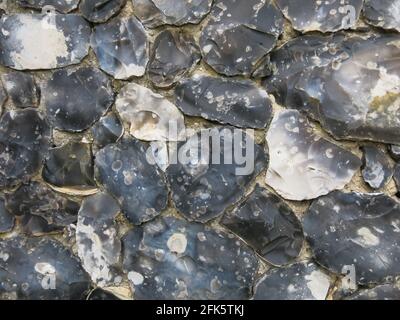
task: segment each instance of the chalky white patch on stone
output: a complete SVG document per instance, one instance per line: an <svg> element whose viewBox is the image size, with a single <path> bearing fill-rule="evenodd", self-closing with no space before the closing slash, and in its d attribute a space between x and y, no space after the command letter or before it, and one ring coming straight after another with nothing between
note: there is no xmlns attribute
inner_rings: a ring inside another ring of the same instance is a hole
<svg viewBox="0 0 400 320"><path fill-rule="evenodd" d="M39 262L41 263L36 263L34 269L35 267L35 271L43 275L52 274L56 273L56 269L55 268L52 264L45 262Z"/></svg>
<svg viewBox="0 0 400 320"><path fill-rule="evenodd" d="M69 54L67 39L62 30L58 29L54 26L49 24L45 19L40 19L31 15L19 15L18 19L20 24L20 26L14 30L7 30L15 42L21 46L20 50L11 53L12 60L14 61L16 69L30 69L53 68L57 67L59 58L67 58Z"/></svg>
<svg viewBox="0 0 400 320"><path fill-rule="evenodd" d="M181 254L185 252L186 251L187 243L187 239L185 235L180 233L175 233L168 239L167 244L167 245L171 252Z"/></svg>
<svg viewBox="0 0 400 320"><path fill-rule="evenodd" d="M128 278L135 286L140 285L144 282L144 278L142 274L139 273L134 271L130 271L128 274Z"/></svg>
<svg viewBox="0 0 400 320"><path fill-rule="evenodd" d="M177 107L162 96L154 92L147 88L134 83L131 83L123 87L116 101L116 108L123 122L127 123L130 128L130 134L138 139L148 141L179 141L185 139L185 130L184 117Z"/></svg>
<svg viewBox="0 0 400 320"><path fill-rule="evenodd" d="M307 281L307 286L311 292L314 298L318 300L325 300L326 296L327 296L330 285L330 280L327 275L320 271L316 270L310 274L305 276L305 278Z"/></svg>
<svg viewBox="0 0 400 320"><path fill-rule="evenodd" d="M363 227L357 230L357 232L358 238L351 240L354 242L358 244L363 247L370 247L379 245L380 242L378 237L372 233L370 229L366 227Z"/></svg>

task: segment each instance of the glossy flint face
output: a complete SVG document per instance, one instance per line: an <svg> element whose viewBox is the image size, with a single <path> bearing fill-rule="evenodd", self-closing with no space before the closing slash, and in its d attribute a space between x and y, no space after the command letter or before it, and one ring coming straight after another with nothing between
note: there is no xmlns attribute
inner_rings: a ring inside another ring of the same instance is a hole
<svg viewBox="0 0 400 320"><path fill-rule="evenodd" d="M161 300L362 300L399 299L400 255L400 71L399 0L30 0L0 1L0 299Z"/></svg>

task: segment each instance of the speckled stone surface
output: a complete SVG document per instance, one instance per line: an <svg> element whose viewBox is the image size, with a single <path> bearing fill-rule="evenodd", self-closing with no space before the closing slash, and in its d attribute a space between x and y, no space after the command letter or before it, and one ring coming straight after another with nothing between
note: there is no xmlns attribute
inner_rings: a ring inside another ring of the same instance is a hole
<svg viewBox="0 0 400 320"><path fill-rule="evenodd" d="M400 274L400 26L399 0L20 0L0 0L0 300L72 299L93 300L193 299L206 300L399 300Z"/></svg>

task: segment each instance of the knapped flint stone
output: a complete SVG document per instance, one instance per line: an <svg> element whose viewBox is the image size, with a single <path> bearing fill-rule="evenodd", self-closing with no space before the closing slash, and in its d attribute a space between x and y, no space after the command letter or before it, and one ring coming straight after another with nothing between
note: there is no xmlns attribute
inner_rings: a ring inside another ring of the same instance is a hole
<svg viewBox="0 0 400 320"><path fill-rule="evenodd" d="M284 265L293 262L299 255L303 245L304 237L302 229L302 225L288 205L283 202L279 197L257 185L255 189L244 202L232 211L224 215L220 223L241 238L269 263L278 266Z"/></svg>
<svg viewBox="0 0 400 320"><path fill-rule="evenodd" d="M79 204L56 193L44 184L32 181L28 184L23 184L14 192L5 195L6 203L6 207L8 211L20 220L20 224L24 233L30 235L40 235L51 232L57 232L61 231L67 226L76 222L79 208Z"/></svg>
<svg viewBox="0 0 400 320"><path fill-rule="evenodd" d="M167 206L168 194L168 190L164 178L159 171L156 165L150 165L146 157L146 145L140 141L129 138L123 138L120 142L108 145L102 149L96 154L95 159L96 178L99 183L103 185L105 189L119 201L123 212L131 223L138 225L150 220L161 213Z"/></svg>
<svg viewBox="0 0 400 320"><path fill-rule="evenodd" d="M265 76L269 71L268 62L268 54L275 46L278 38L282 31L283 25L283 15L270 0L216 0L211 11L210 20L203 30L200 37L200 45L205 62L218 72L224 75L231 76L241 75L249 76L254 73L258 76Z"/></svg>
<svg viewBox="0 0 400 320"><path fill-rule="evenodd" d="M315 263L309 262L300 262L284 268L273 269L267 272L264 276L257 280L254 289L254 300L325 300L332 282L333 282L325 271L318 267Z"/></svg>
<svg viewBox="0 0 400 320"><path fill-rule="evenodd" d="M392 30L393 29L400 31L400 18L398 13L400 12L400 0L364 0L364 4L363 15L366 22L374 26L380 27L386 29Z"/></svg>
<svg viewBox="0 0 400 320"><path fill-rule="evenodd" d="M73 14L14 14L12 15L2 15L0 22L0 64L18 70L31 70L59 68L78 63L88 54L91 30L90 26L81 16Z"/></svg>
<svg viewBox="0 0 400 320"><path fill-rule="evenodd" d="M42 173L43 179L53 187L57 191L73 194L92 194L96 192L97 188L94 179L94 173L93 156L90 144L77 142L69 142L62 146L50 149L48 157L46 159Z"/></svg>
<svg viewBox="0 0 400 320"><path fill-rule="evenodd" d="M111 293L107 291L100 288L96 288L90 293L87 299L88 300L120 300L118 297Z"/></svg>
<svg viewBox="0 0 400 320"><path fill-rule="evenodd" d="M100 68L117 79L126 80L134 76L139 77L144 75L149 58L148 47L148 38L144 29L140 22L134 17L115 19L106 24L95 27L91 39L91 45L99 62Z"/></svg>
<svg viewBox="0 0 400 320"><path fill-rule="evenodd" d="M313 202L303 220L303 228L316 260L321 265L337 274L343 273L344 268L354 268L357 283L361 285L376 283L380 283L384 280L400 274L400 218L400 207L398 202L383 194L344 193L339 191L335 191L327 196L319 198Z"/></svg>
<svg viewBox="0 0 400 320"><path fill-rule="evenodd" d="M41 10L47 6L51 6L52 7L57 11L63 13L67 13L77 8L80 0L18 0L17 2L21 7L30 8Z"/></svg>
<svg viewBox="0 0 400 320"><path fill-rule="evenodd" d="M96 23L100 23L105 22L114 16L118 14L125 5L128 0L81 0L80 2L79 9L82 14L88 21Z"/></svg>
<svg viewBox="0 0 400 320"><path fill-rule="evenodd" d="M177 300L194 299L198 300L249 299L251 287L258 266L258 262L254 253L234 237L222 231L218 231L197 223L192 223L172 217L162 217L130 231L123 239L123 266L133 289L135 299L172 299Z"/></svg>
<svg viewBox="0 0 400 320"><path fill-rule="evenodd" d="M400 159L400 146L394 145L389 145L388 148L389 153L392 158L397 161L399 161Z"/></svg>
<svg viewBox="0 0 400 320"><path fill-rule="evenodd" d="M76 70L61 70L54 72L50 80L45 83L42 90L44 103L49 121L56 129L72 132L77 132L82 131L88 128L103 115L104 115L114 102L114 93L112 88L110 79L98 69L89 67L83 67Z"/></svg>
<svg viewBox="0 0 400 320"><path fill-rule="evenodd" d="M344 299L346 300L400 300L400 289L398 286L391 284L384 284L373 288L361 290L356 293L353 295L347 298Z"/></svg>
<svg viewBox="0 0 400 320"><path fill-rule="evenodd" d="M169 165L169 149L167 143L168 142L160 141L154 141L150 143L149 148L150 150L148 154L148 159L152 159L152 163L156 164L164 173Z"/></svg>
<svg viewBox="0 0 400 320"><path fill-rule="evenodd" d="M76 239L78 250L78 255L82 261L83 267L91 277L93 282L102 287L109 285L118 285L122 278L118 276L115 269L120 259L121 247L121 243L117 233L117 226L115 220L116 216L120 212L120 208L116 200L106 193L99 193L85 199L79 211L76 232Z"/></svg>
<svg viewBox="0 0 400 320"><path fill-rule="evenodd" d="M199 48L192 37L180 31L175 31L167 30L160 33L155 39L148 67L148 73L150 81L157 87L166 88L171 86L181 79L185 75L200 61L201 57Z"/></svg>
<svg viewBox="0 0 400 320"><path fill-rule="evenodd" d="M128 125L130 134L138 139L148 141L179 141L185 139L185 125L183 116L177 107L161 95L154 92L147 88L135 83L129 83L122 88L116 100L116 109L122 121Z"/></svg>
<svg viewBox="0 0 400 320"><path fill-rule="evenodd" d="M189 1L185 0L171 0L167 1L161 0L132 0L134 8L134 13L142 22L147 28L155 28L159 26L167 24L179 26L186 24L198 24L210 11L213 0L193 0Z"/></svg>
<svg viewBox="0 0 400 320"><path fill-rule="evenodd" d="M35 80L33 76L29 74L21 72L12 72L2 76L3 83L9 97L15 106L21 108L34 107L38 107L40 102L40 89L37 85Z"/></svg>
<svg viewBox="0 0 400 320"><path fill-rule="evenodd" d="M400 144L400 111L398 107L400 99L400 70L398 65L394 62L400 54L400 47L398 43L398 35L391 34L371 35L350 35L336 34L328 36L315 35L298 37L272 53L271 58L275 75L266 79L265 84L268 92L275 95L278 103L286 107L303 111L321 123L322 127L338 139L368 140L393 144Z"/></svg>
<svg viewBox="0 0 400 320"><path fill-rule="evenodd" d="M362 146L363 154L363 162L362 175L365 182L373 189L380 189L384 187L389 182L393 175L394 170L392 165L389 160L388 156L384 153L378 148L373 146Z"/></svg>
<svg viewBox="0 0 400 320"><path fill-rule="evenodd" d="M96 144L100 149L108 144L116 143L122 136L124 132L123 126L120 120L114 113L110 113L99 120L92 128L92 133L95 145Z"/></svg>
<svg viewBox="0 0 400 320"><path fill-rule="evenodd" d="M176 103L183 113L190 116L198 116L210 120L245 128L254 128L261 129L265 128L272 118L272 105L267 92L257 87L252 81L246 80L233 80L221 78L217 78L200 75L195 75L192 77L181 81L175 90Z"/></svg>
<svg viewBox="0 0 400 320"><path fill-rule="evenodd" d="M14 215L8 211L8 210L5 206L5 202L3 198L1 196L0 201L0 233L5 233L10 231L14 228L15 219Z"/></svg>
<svg viewBox="0 0 400 320"><path fill-rule="evenodd" d="M277 0L277 4L284 14L286 18L290 21L294 29L304 32L312 31L333 32L344 29L348 29L354 27L359 19L363 4L363 0L343 0L339 1L335 0L322 1L308 0L302 0L300 4L298 0Z"/></svg>
<svg viewBox="0 0 400 320"><path fill-rule="evenodd" d="M268 154L261 146L256 144L250 135L244 131L230 127L220 127L222 128L205 129L196 133L183 142L179 142L168 167L166 171L166 175L172 194L172 200L178 211L191 221L206 222L222 214L226 208L242 198L246 188L253 180L268 164Z"/></svg>
<svg viewBox="0 0 400 320"><path fill-rule="evenodd" d="M10 239L0 241L0 299L37 300L76 300L84 298L90 286L90 282L89 278L81 266L77 258L67 249L57 241L46 238L28 238L17 237Z"/></svg>
<svg viewBox="0 0 400 320"><path fill-rule="evenodd" d="M309 123L306 117L296 110L283 110L276 113L267 133L266 139L269 147L270 157L270 163L266 177L266 183L285 199L299 201L313 199L337 189L342 189L352 178L361 165L360 159L350 152L327 140L317 134Z"/></svg>
<svg viewBox="0 0 400 320"><path fill-rule="evenodd" d="M48 124L42 115L34 109L28 108L22 110L8 111L0 118L0 187L13 187L19 184L20 182L29 180L39 170L48 149L51 137L51 130Z"/></svg>

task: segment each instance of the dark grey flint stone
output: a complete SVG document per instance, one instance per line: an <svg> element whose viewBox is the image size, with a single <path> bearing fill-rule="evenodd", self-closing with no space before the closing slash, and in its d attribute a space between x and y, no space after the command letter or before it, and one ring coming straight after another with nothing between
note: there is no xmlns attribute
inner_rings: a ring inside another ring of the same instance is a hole
<svg viewBox="0 0 400 320"><path fill-rule="evenodd" d="M266 183L272 187L281 196L286 199L299 201L313 199L337 189L342 189L353 177L361 165L360 159L348 150L342 148L319 135L309 123L306 117L296 110L277 111L267 133L266 139L269 147L270 162L266 177Z"/></svg>
<svg viewBox="0 0 400 320"><path fill-rule="evenodd" d="M376 283L380 283L387 278L400 275L400 236L400 207L398 202L383 194L344 193L339 191L335 191L327 196L315 200L310 207L304 218L303 227L309 243L318 263L337 274L345 273L344 269L354 268L357 283L361 285Z"/></svg>
<svg viewBox="0 0 400 320"><path fill-rule="evenodd" d="M397 286L393 284L384 284L373 288L361 290L349 297L344 300L400 300L400 288Z"/></svg>
<svg viewBox="0 0 400 320"><path fill-rule="evenodd" d="M122 136L124 132L123 126L120 120L114 113L110 113L99 120L92 128L92 133L95 145L96 144L100 149L108 144L116 143Z"/></svg>
<svg viewBox="0 0 400 320"><path fill-rule="evenodd" d="M5 233L10 231L14 228L15 218L13 214L9 212L9 211L5 206L5 202L3 198L2 196L0 199L0 233Z"/></svg>
<svg viewBox="0 0 400 320"><path fill-rule="evenodd" d="M378 148L373 146L362 146L363 153L363 162L362 175L365 182L373 189L380 189L384 187L389 182L393 175L393 167L387 155Z"/></svg>
<svg viewBox="0 0 400 320"><path fill-rule="evenodd" d="M50 149L48 157L46 159L42 173L43 179L48 183L57 188L62 188L82 190L82 192L97 188L94 179L94 169L91 145L86 143L73 142L69 142L62 146Z"/></svg>
<svg viewBox="0 0 400 320"><path fill-rule="evenodd" d="M190 116L199 116L206 119L245 128L255 128L260 129L265 128L272 118L272 104L268 96L267 92L256 86L252 81L246 80L234 80L204 76L200 75L196 75L192 77L181 81L175 90L176 103L183 113Z"/></svg>
<svg viewBox="0 0 400 320"><path fill-rule="evenodd" d="M252 75L256 70L258 76L265 76L268 68L268 54L275 46L278 38L282 31L283 25L283 17L281 13L270 0L215 0L211 13L209 21L202 31L200 39L200 45L205 62L218 72L224 75L231 76L241 75L248 76ZM260 69L267 69L262 73Z"/></svg>
<svg viewBox="0 0 400 320"><path fill-rule="evenodd" d="M332 282L333 281L323 269L319 268L315 263L309 262L300 262L284 268L273 269L267 272L264 276L257 280L254 289L254 300L325 300Z"/></svg>
<svg viewBox="0 0 400 320"><path fill-rule="evenodd" d="M52 7L57 11L63 13L67 13L77 8L80 0L17 0L17 2L21 7L30 8L41 10L47 6L51 6Z"/></svg>
<svg viewBox="0 0 400 320"><path fill-rule="evenodd" d="M176 208L190 221L206 222L222 214L226 208L242 198L246 188L253 180L268 164L268 154L261 146L256 144L252 138L245 131L228 127L222 127L211 129L204 129L177 145L177 149L173 154L166 172L167 179L172 193L172 199Z"/></svg>
<svg viewBox="0 0 400 320"><path fill-rule="evenodd" d="M86 295L90 287L90 283L89 278L82 268L77 258L59 242L48 238L28 238L17 237L10 239L0 241L0 299L37 300L74 300L83 299Z"/></svg>
<svg viewBox="0 0 400 320"><path fill-rule="evenodd" d="M273 65L274 75L265 80L265 84L268 92L275 95L278 103L286 107L301 110L321 123L322 127L338 139L368 140L394 144L400 144L400 110L397 106L399 102L400 66L392 62L400 55L400 46L397 45L398 35L392 34L370 35L351 35L335 34L328 36L313 35L299 37L290 41L271 55L271 61Z"/></svg>
<svg viewBox="0 0 400 320"><path fill-rule="evenodd" d="M75 132L83 131L88 128L103 115L106 113L114 101L114 93L112 88L110 79L102 72L96 68L86 67L75 70L61 70L54 72L51 79L46 82L42 90L44 103L49 121L55 128L66 131Z"/></svg>
<svg viewBox="0 0 400 320"><path fill-rule="evenodd" d="M392 158L397 161L399 161L400 159L400 146L394 145L389 145L388 148L389 153Z"/></svg>
<svg viewBox="0 0 400 320"><path fill-rule="evenodd" d="M132 0L134 8L134 13L142 22L147 28L154 28L162 25L169 24L179 26L186 24L198 24L210 11L213 0L170 0L166 1L162 0Z"/></svg>
<svg viewBox="0 0 400 320"><path fill-rule="evenodd" d="M92 278L92 281L101 287L114 285L118 285L122 278L118 281L115 268L119 262L121 250L121 243L117 233L117 226L115 222L115 218L120 211L120 208L117 201L109 195L105 193L98 193L85 199L79 211L78 221L76 231L76 239L78 250L78 255L82 262L84 268Z"/></svg>
<svg viewBox="0 0 400 320"><path fill-rule="evenodd" d="M73 14L15 14L11 15L2 15L0 22L0 58L0 64L18 70L30 70L59 68L78 63L88 54L91 30L90 26L81 16Z"/></svg>
<svg viewBox="0 0 400 320"><path fill-rule="evenodd" d="M6 202L6 207L10 213L19 218L22 230L25 234L32 235L41 235L50 232L59 232L69 225L76 222L79 208L79 204L64 197L54 192L43 183L35 182L31 182L28 184L21 185L16 191L5 196Z"/></svg>
<svg viewBox="0 0 400 320"><path fill-rule="evenodd" d="M236 234L250 246L263 258L269 263L278 266L284 265L293 262L299 255L303 245L304 236L301 223L288 205L275 195L267 190L257 185L255 189L243 203L229 213L225 214L220 223Z"/></svg>
<svg viewBox="0 0 400 320"><path fill-rule="evenodd" d="M95 157L96 179L112 195L117 199L121 205L123 214L124 213L129 221L137 225L150 220L161 213L167 206L168 194L168 190L163 176L158 169L156 165L151 165L146 156L146 145L140 141L129 138L123 138L120 142L108 145L99 151Z"/></svg>
<svg viewBox="0 0 400 320"><path fill-rule="evenodd" d="M0 119L0 187L11 187L15 186L21 182L28 180L37 173L47 153L51 137L51 130L48 124L42 115L34 109L28 108L26 109L6 112Z"/></svg>
<svg viewBox="0 0 400 320"><path fill-rule="evenodd" d="M364 0L364 5L363 14L366 22L374 26L380 27L386 29L392 30L393 29L400 31L400 18L399 14L400 8L400 0Z"/></svg>
<svg viewBox="0 0 400 320"><path fill-rule="evenodd" d="M107 291L100 288L96 288L90 293L87 299L88 300L120 300L118 297L111 293Z"/></svg>
<svg viewBox="0 0 400 320"><path fill-rule="evenodd" d="M125 5L128 0L81 0L80 2L79 9L82 14L85 18L91 22L98 23L105 22L112 17L118 14Z"/></svg>
<svg viewBox="0 0 400 320"><path fill-rule="evenodd" d="M139 21L134 17L115 19L106 24L95 27L91 39L91 45L96 55L99 62L100 68L117 79L121 79L125 80L134 76L138 77L143 76L149 59L148 46L148 39L145 30Z"/></svg>
<svg viewBox="0 0 400 320"><path fill-rule="evenodd" d="M40 89L37 85L35 80L33 76L29 74L21 72L12 72L2 76L2 80L5 88L7 92L8 96L11 100L14 106L21 108L34 107L38 107L40 102Z"/></svg>
<svg viewBox="0 0 400 320"><path fill-rule="evenodd" d="M286 17L291 23L294 29L304 32L312 31L331 32L337 31L343 29L348 29L355 26L359 18L363 4L363 0L343 0L339 1L335 0L322 1L310 0L301 0L301 4L298 0L277 0L278 5Z"/></svg>
<svg viewBox="0 0 400 320"><path fill-rule="evenodd" d="M155 39L148 67L148 73L150 81L157 87L165 88L173 85L185 75L190 72L193 67L200 61L201 57L199 48L196 44L194 39L181 31L167 30L160 33Z"/></svg>
<svg viewBox="0 0 400 320"><path fill-rule="evenodd" d="M180 300L193 299L200 300L249 299L251 287L258 266L258 262L254 253L234 237L222 231L218 231L197 223L192 223L172 217L162 217L130 231L123 239L123 266L133 289L135 299L169 299Z"/></svg>

